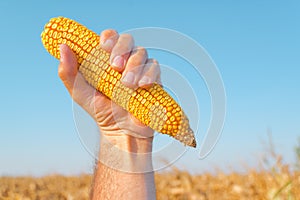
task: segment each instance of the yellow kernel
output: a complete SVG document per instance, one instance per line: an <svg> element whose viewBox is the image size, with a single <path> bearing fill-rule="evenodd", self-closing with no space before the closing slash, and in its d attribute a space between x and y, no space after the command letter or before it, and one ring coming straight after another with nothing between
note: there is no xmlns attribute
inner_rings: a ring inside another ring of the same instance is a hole
<svg viewBox="0 0 300 200"><path fill-rule="evenodd" d="M93 43L92 44L93 47L97 46L98 42L96 41Z"/></svg>
<svg viewBox="0 0 300 200"><path fill-rule="evenodd" d="M72 35L70 39L70 40L74 41L76 37L75 35Z"/></svg>
<svg viewBox="0 0 300 200"><path fill-rule="evenodd" d="M161 105L162 104L166 101L165 100L163 97L160 101Z"/></svg>
<svg viewBox="0 0 300 200"><path fill-rule="evenodd" d="M106 62L103 67L104 71L105 70L108 68L108 64Z"/></svg>
<svg viewBox="0 0 300 200"><path fill-rule="evenodd" d="M88 54L85 52L83 56L84 60L86 58Z"/></svg>
<svg viewBox="0 0 300 200"><path fill-rule="evenodd" d="M78 47L76 44L73 49L75 52L77 51Z"/></svg>
<svg viewBox="0 0 300 200"><path fill-rule="evenodd" d="M87 52L90 52L92 48L90 45L87 49Z"/></svg>
<svg viewBox="0 0 300 200"><path fill-rule="evenodd" d="M54 32L52 37L55 39L57 38L57 32L56 31Z"/></svg>
<svg viewBox="0 0 300 200"><path fill-rule="evenodd" d="M58 26L57 29L57 31L62 31L62 26Z"/></svg>
<svg viewBox="0 0 300 200"><path fill-rule="evenodd" d="M143 96L139 96L138 99L138 101L141 101L143 98Z"/></svg>
<svg viewBox="0 0 300 200"><path fill-rule="evenodd" d="M114 77L117 77L119 73L120 72L116 71L115 70Z"/></svg>
<svg viewBox="0 0 300 200"><path fill-rule="evenodd" d="M51 36L52 38L52 35L54 31L55 30L50 30L48 34L50 38Z"/></svg>
<svg viewBox="0 0 300 200"><path fill-rule="evenodd" d="M148 105L151 105L150 107L150 111L153 111L155 108L155 106L154 106L150 104ZM149 107L149 106L148 106L148 107Z"/></svg>
<svg viewBox="0 0 300 200"><path fill-rule="evenodd" d="M80 51L79 56L82 57L84 53L84 51Z"/></svg>
<svg viewBox="0 0 300 200"><path fill-rule="evenodd" d="M84 37L84 34L80 33L82 34L78 34L80 35L77 37L82 38Z"/></svg>
<svg viewBox="0 0 300 200"><path fill-rule="evenodd" d="M68 26L63 26L62 31L67 31L68 30Z"/></svg>
<svg viewBox="0 0 300 200"><path fill-rule="evenodd" d="M114 72L114 70L111 70L110 73L111 76L113 76Z"/></svg>
<svg viewBox="0 0 300 200"><path fill-rule="evenodd" d="M169 106L167 106L167 111L169 111L173 110L173 107Z"/></svg>
<svg viewBox="0 0 300 200"><path fill-rule="evenodd" d="M82 48L85 50L90 46L87 44Z"/></svg>
<svg viewBox="0 0 300 200"><path fill-rule="evenodd" d="M175 117L173 116L171 116L170 119L171 122L175 121Z"/></svg>
<svg viewBox="0 0 300 200"><path fill-rule="evenodd" d="M147 92L149 91L145 92L144 96L145 98L149 96L149 92Z"/></svg>
<svg viewBox="0 0 300 200"><path fill-rule="evenodd" d="M59 23L61 20L61 18L56 18L55 21L57 23Z"/></svg>
<svg viewBox="0 0 300 200"><path fill-rule="evenodd" d="M72 41L75 43L78 43L76 42L80 39L78 37L74 37L76 38Z"/></svg>
<svg viewBox="0 0 300 200"><path fill-rule="evenodd" d="M145 94L145 90L141 90L140 92L140 96L141 94L142 96Z"/></svg>

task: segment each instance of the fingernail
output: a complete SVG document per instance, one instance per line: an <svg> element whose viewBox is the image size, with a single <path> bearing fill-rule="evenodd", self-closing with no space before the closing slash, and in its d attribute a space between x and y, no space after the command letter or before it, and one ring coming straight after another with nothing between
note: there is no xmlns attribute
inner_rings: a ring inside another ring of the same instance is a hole
<svg viewBox="0 0 300 200"><path fill-rule="evenodd" d="M60 50L60 61L63 62L64 62L65 58L65 54L66 46L65 44L62 44L59 46Z"/></svg>
<svg viewBox="0 0 300 200"><path fill-rule="evenodd" d="M124 65L124 60L122 56L117 56L113 59L112 66L114 66L116 68L122 69Z"/></svg>
<svg viewBox="0 0 300 200"><path fill-rule="evenodd" d="M139 82L139 86L147 85L151 84L151 80L150 77L146 76L143 76L141 80Z"/></svg>
<svg viewBox="0 0 300 200"><path fill-rule="evenodd" d="M111 49L113 45L113 41L110 39L103 41L100 39L100 43L102 48L107 49Z"/></svg>
<svg viewBox="0 0 300 200"><path fill-rule="evenodd" d="M123 82L131 84L135 83L134 82L134 73L130 72L127 72L123 78L122 77L122 82Z"/></svg>

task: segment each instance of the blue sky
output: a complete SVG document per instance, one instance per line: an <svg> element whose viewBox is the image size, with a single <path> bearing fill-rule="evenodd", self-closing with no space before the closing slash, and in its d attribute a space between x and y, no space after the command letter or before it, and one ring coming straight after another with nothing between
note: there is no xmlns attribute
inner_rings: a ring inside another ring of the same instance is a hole
<svg viewBox="0 0 300 200"><path fill-rule="evenodd" d="M176 30L185 34L192 38L205 48L216 64L223 79L227 97L227 117L222 135L214 151L204 160L197 160L198 149L190 151L175 165L193 172L200 172L217 167L226 168L230 166L237 169L243 164L255 166L263 150L262 141L266 140L268 130L272 131L274 142L278 150L287 162L294 162L293 148L300 133L300 55L300 1L210 1L190 1L190 3L181 3L153 1L145 3L137 1L94 1L81 3L73 1L62 1L54 0L48 3L37 1L0 1L1 33L0 41L1 71L0 88L1 92L0 117L0 175L18 175L25 174L40 175L52 173L75 174L83 172L92 172L94 161L81 144L74 124L71 99L57 76L57 61L44 50L40 40L40 34L45 23L52 17L65 16L76 20L98 33L107 28L113 28L121 32L132 28L149 27L162 27ZM157 56L160 63L165 63L176 68L181 66L166 55L153 52L152 56ZM205 108L209 106L206 99L202 105L204 115L209 112ZM210 119L204 116L204 122Z"/></svg>

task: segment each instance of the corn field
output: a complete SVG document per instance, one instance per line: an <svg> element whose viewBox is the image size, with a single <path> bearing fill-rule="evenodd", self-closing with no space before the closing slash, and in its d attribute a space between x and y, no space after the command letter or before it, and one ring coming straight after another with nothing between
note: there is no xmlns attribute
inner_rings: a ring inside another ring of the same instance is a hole
<svg viewBox="0 0 300 200"><path fill-rule="evenodd" d="M244 174L233 173L229 174L219 173L213 175L208 173L197 175L192 175L187 172L175 169L167 173L158 173L155 177L157 192L157 199L164 200L186 199L197 200L223 199L224 200L239 200L244 199L259 200L266 199L283 200L287 199L294 200L300 199L300 172L291 172L283 170L279 173L273 171L267 172L250 171ZM68 177L57 175L53 175L39 178L27 177L0 177L0 200L5 200L20 199L24 200L37 199L57 199L66 200L81 199L79 200L89 199L89 195L92 178L90 175L83 175L76 177Z"/></svg>

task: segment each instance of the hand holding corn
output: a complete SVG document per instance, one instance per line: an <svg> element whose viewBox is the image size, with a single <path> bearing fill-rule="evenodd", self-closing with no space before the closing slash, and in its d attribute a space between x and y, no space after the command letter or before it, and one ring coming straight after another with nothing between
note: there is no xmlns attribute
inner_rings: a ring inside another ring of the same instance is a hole
<svg viewBox="0 0 300 200"><path fill-rule="evenodd" d="M74 21L63 17L50 19L42 35L42 41L46 49L55 57L61 60L59 70L59 74L65 85L75 101L79 104L93 116L99 125L100 129L106 132L112 132L120 134L124 130L129 133L148 137L152 135L152 129L171 136L187 145L195 147L196 144L193 132L189 126L189 122L183 111L170 95L159 85L160 81L160 74L158 62L153 59L148 59L147 52L144 48L134 46L133 38L129 35L124 34L119 36L115 30L109 30L103 31L100 37L96 34ZM137 125L137 121L142 122L145 126ZM114 113L117 113L118 119L116 123ZM76 90L73 90L76 75ZM97 91L93 97L95 87ZM129 111L130 115L123 110ZM120 106L111 106L116 104ZM94 101L94 105L90 102Z"/></svg>

